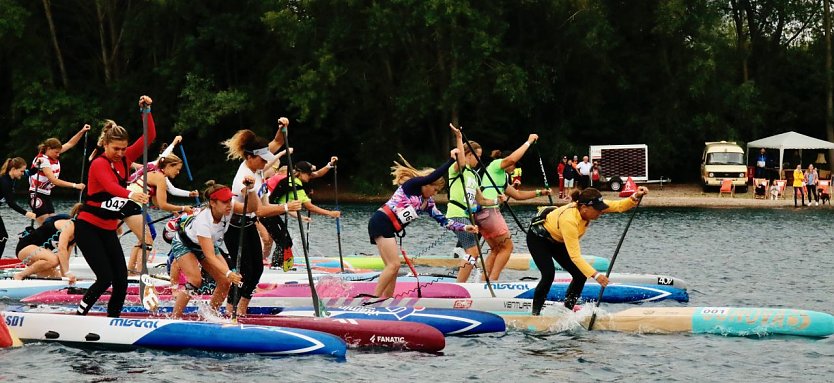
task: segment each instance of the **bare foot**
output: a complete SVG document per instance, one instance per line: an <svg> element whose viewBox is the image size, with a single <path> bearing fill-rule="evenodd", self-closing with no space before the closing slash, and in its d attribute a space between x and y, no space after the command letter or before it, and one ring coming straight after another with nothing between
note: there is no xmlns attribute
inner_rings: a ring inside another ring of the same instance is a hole
<svg viewBox="0 0 834 383"><path fill-rule="evenodd" d="M22 272L17 272L19 273L15 273L13 277L14 280L22 280L24 279L24 275L23 277Z"/></svg>

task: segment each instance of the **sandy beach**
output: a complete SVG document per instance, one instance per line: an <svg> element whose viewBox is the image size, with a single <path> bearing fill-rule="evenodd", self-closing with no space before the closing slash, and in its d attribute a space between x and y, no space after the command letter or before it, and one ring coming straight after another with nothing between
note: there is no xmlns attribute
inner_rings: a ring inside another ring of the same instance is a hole
<svg viewBox="0 0 834 383"><path fill-rule="evenodd" d="M764 199L755 199L752 187L745 193L736 194L732 197L725 194L719 197L717 189L707 192L703 192L700 184L664 184L662 190L659 184L646 185L650 190L650 194L642 201L642 206L651 207L690 207L723 208L753 207L758 208L794 208L792 188L786 188L784 197L776 200ZM387 195L370 196L353 193L339 193L339 202L370 203L384 203L391 196ZM329 203L334 202L334 195L329 187L320 187L315 191L314 200ZM548 197L544 196L524 201L512 201L512 205L549 205ZM618 199L618 193L607 191L601 191L605 199L614 200ZM440 194L434 199L440 204L445 204L447 200L447 194ZM807 207L813 209L831 209L830 204ZM557 201L554 197L554 201L558 206L567 202L563 200ZM531 187L521 187L525 190L535 190Z"/></svg>

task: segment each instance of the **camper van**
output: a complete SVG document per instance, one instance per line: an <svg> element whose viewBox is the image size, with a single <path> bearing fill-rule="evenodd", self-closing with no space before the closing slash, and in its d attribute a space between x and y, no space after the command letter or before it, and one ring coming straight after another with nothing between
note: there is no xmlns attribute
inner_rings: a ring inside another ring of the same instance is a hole
<svg viewBox="0 0 834 383"><path fill-rule="evenodd" d="M743 149L734 142L721 141L719 142L706 142L702 157L701 171L701 175L704 191L711 187L719 187L724 179L731 179L733 184L736 188L736 192L746 192L747 171Z"/></svg>

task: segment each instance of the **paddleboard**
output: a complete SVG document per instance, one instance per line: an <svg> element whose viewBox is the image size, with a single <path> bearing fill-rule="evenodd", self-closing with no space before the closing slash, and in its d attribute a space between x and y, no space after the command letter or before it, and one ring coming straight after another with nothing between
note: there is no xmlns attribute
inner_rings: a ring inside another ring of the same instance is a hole
<svg viewBox="0 0 834 383"><path fill-rule="evenodd" d="M21 312L3 312L6 324L16 336L25 342L59 342L72 345L111 348L148 348L170 350L192 349L197 350L230 353L253 353L267 355L286 355L319 354L345 358L346 344L339 338L329 334L309 330L264 326L227 324L176 320L116 318Z"/></svg>
<svg viewBox="0 0 834 383"><path fill-rule="evenodd" d="M731 336L764 336L773 334L818 337L826 337L834 334L834 316L827 313L807 310L766 308L722 307L641 307L597 316L593 330L659 334L672 333L704 333ZM503 316L509 329L539 332L560 331L570 326L564 321L577 320L569 315L551 316L521 316L507 315ZM583 327L587 328L590 317L590 311L580 319Z"/></svg>

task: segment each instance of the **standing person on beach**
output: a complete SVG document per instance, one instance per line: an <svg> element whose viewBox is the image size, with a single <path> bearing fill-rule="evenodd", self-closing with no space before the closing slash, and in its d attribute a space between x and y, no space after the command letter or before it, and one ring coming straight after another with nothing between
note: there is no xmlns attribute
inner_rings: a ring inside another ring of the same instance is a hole
<svg viewBox="0 0 834 383"><path fill-rule="evenodd" d="M594 278L601 286L607 286L609 281L605 274L598 272L581 257L580 240L593 220L597 219L604 213L628 211L636 206L639 199L648 193L648 189L641 186L632 196L608 204L604 202L601 194L596 188L589 188L582 191L574 191L572 197L573 202L558 208L553 207L545 209L533 219L527 237L527 245L534 261L541 273L541 277L535 290L533 300L532 315L539 315L554 280L555 272L554 260L572 275L572 280L567 290L564 303L565 308L573 310L588 278Z"/></svg>
<svg viewBox="0 0 834 383"><path fill-rule="evenodd" d="M805 187L805 176L800 164L797 164L796 168L793 173L793 183L792 185L794 189L794 201L795 207L798 207L797 202L797 195L800 195L799 199L804 207L806 206L805 201L805 195L804 191Z"/></svg>
<svg viewBox="0 0 834 383"><path fill-rule="evenodd" d="M579 186L580 190L590 187L591 183L591 178L592 164L589 160L589 156L584 156L580 163L576 164L576 168L579 174Z"/></svg>
<svg viewBox="0 0 834 383"><path fill-rule="evenodd" d="M67 143L63 144L56 138L49 138L38 146L38 154L32 162L32 173L29 178L30 205L37 216L36 220L39 224L50 215L55 214L51 196L52 189L56 186L83 190L85 186L83 183L74 183L59 179L61 168L59 156L74 147L85 133L90 130L90 126L85 124Z"/></svg>
<svg viewBox="0 0 834 383"><path fill-rule="evenodd" d="M172 270L180 270L185 275L186 283L177 290L173 314L173 318L180 318L192 295L196 295L203 283L201 270L206 270L216 283L210 303L212 309L217 310L227 296L232 283L241 283L242 276L230 269L221 252L225 234L229 228L233 212L237 214L252 213L257 210L257 204L249 205L244 213L242 204L232 203L233 193L229 187L209 181L203 196L209 206L179 225L171 246ZM250 199L258 199L254 187L254 178L248 177L243 180L248 187L242 191L250 194ZM179 281L179 273L172 273L171 281Z"/></svg>
<svg viewBox="0 0 834 383"><path fill-rule="evenodd" d="M263 172L266 165L274 160L274 154L285 144L281 131L289 125L289 120L282 116L278 121L279 129L271 142L258 136L253 131L246 129L237 131L234 136L222 143L227 149L227 159L242 160L230 188L234 194L233 200L236 211L242 211L244 202L248 203L245 211L257 211L257 213L246 213L245 226L243 226L244 218L242 214L233 214L229 229L223 235L230 257L227 261L230 269L235 269L237 262L237 256L241 257L241 270L235 270L241 274L243 281L240 291L237 315L244 316L247 312L249 302L263 272L262 243L256 226L257 218L282 214L289 209L288 205L271 205L265 199L268 189L264 183ZM251 178L254 183L255 196L245 201L244 181ZM242 252L238 254L241 237L243 237Z"/></svg>
<svg viewBox="0 0 834 383"><path fill-rule="evenodd" d="M36 216L34 212L27 211L15 202L14 191L14 180L22 178L26 168L26 163L24 159L19 156L14 158L7 158L0 169L0 207L4 201L14 210L20 214L25 216L30 219L35 219ZM0 216L0 257L2 257L8 238L8 234L1 216Z"/></svg>
<svg viewBox="0 0 834 383"><path fill-rule="evenodd" d="M395 235L401 237L405 235L405 227L422 213L430 216L446 229L457 232L464 231L471 233L478 233L477 227L449 220L437 209L433 197L437 192L445 187L445 181L442 176L454 162L458 153L463 151L462 133L450 124L457 141L457 148L450 153L451 159L437 169L429 169L417 170L401 157L403 164L395 162L392 168L393 182L398 188L389 200L373 214L369 221L368 231L371 244L376 244L385 267L380 275L375 291L375 296L382 298L392 297L395 290L397 274L400 267L399 253Z"/></svg>
<svg viewBox="0 0 834 383"><path fill-rule="evenodd" d="M526 200L552 193L550 189L544 189L532 191L520 191L508 182L509 176L527 150L538 138L538 134L530 134L527 140L513 152L502 152L496 149L492 153L493 160L486 166L485 175L481 180L481 188L484 198L488 201L475 216L481 234L490 246L489 257L485 259L489 280L494 281L498 280L509 259L514 247L509 229L500 209L504 194L517 200Z"/></svg>
<svg viewBox="0 0 834 383"><path fill-rule="evenodd" d="M570 197L572 194L575 181L575 178L578 178L578 174L572 161L573 160L567 160L566 164L563 171L564 187L564 200L570 200Z"/></svg>
<svg viewBox="0 0 834 383"><path fill-rule="evenodd" d="M755 178L766 178L766 170L769 162L766 150L765 148L761 148L760 152L757 157L756 161Z"/></svg>
<svg viewBox="0 0 834 383"><path fill-rule="evenodd" d="M819 176L817 171L813 165L809 164L808 168L804 175L806 181L809 206L813 203L817 207L819 204L819 197L817 193L817 187L819 180ZM814 201L811 200L812 194L814 198Z"/></svg>
<svg viewBox="0 0 834 383"><path fill-rule="evenodd" d="M89 288L82 299L77 310L78 315L86 315L101 295L112 285L112 291L107 310L108 317L119 317L125 300L127 289L127 269L122 248L116 233L116 229L122 216L119 210L130 200L142 204L147 203L149 199L148 194L127 190L127 181L129 174L129 164L140 158L143 152L143 136L128 147L129 135L122 126L107 124L104 129L101 139L103 153L94 159L90 164L88 181L89 185L87 198L76 220L75 227L75 234L77 245L96 277L96 281ZM140 111L147 120L147 140L150 144L156 137L155 125L151 112L152 100L147 96L141 96L139 102Z"/></svg>

